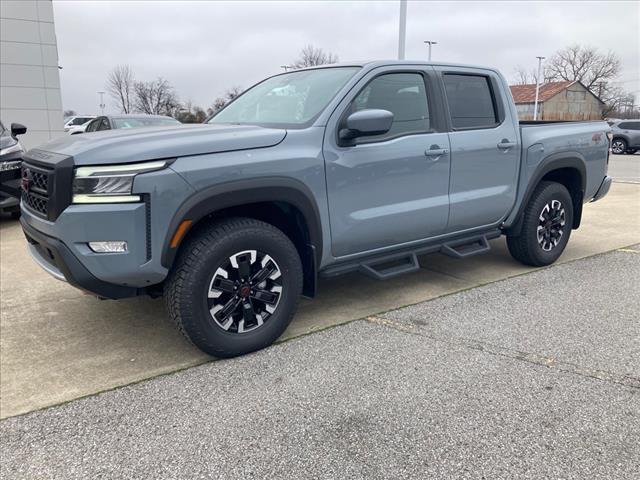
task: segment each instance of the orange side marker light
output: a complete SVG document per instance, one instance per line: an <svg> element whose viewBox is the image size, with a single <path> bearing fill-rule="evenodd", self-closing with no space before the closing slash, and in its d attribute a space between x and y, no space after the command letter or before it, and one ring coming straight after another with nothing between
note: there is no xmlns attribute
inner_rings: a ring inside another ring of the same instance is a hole
<svg viewBox="0 0 640 480"><path fill-rule="evenodd" d="M180 243L189 227L191 226L192 222L191 220L183 220L176 231L172 239L170 246L172 248L176 248Z"/></svg>

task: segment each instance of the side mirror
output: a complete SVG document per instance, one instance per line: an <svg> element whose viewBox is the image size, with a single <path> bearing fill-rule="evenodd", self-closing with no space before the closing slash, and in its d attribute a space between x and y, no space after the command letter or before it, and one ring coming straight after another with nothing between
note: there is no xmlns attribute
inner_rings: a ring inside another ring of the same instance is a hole
<svg viewBox="0 0 640 480"><path fill-rule="evenodd" d="M366 109L350 114L345 121L345 127L339 131L339 136L340 140L349 140L365 136L371 136L383 134L389 131L392 125L394 116L392 112L380 109Z"/></svg>
<svg viewBox="0 0 640 480"><path fill-rule="evenodd" d="M16 137L19 135L25 134L27 131L27 127L21 124L17 123L12 123L11 126L11 135L12 137Z"/></svg>

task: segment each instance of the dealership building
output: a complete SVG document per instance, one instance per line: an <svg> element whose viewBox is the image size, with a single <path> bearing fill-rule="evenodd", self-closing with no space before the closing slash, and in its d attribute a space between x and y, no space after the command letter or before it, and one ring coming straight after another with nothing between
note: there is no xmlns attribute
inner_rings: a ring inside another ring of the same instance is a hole
<svg viewBox="0 0 640 480"><path fill-rule="evenodd" d="M27 134L19 138L25 148L31 148L63 134L63 119L57 46L54 24L53 6L51 0L1 0L0 8L0 118L7 129L11 123L21 123L28 128Z"/></svg>

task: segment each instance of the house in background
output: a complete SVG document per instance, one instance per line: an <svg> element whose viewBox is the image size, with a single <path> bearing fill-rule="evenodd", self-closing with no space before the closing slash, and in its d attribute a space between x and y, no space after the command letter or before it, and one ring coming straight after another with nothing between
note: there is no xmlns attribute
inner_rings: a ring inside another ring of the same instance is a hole
<svg viewBox="0 0 640 480"><path fill-rule="evenodd" d="M538 104L538 120L601 120L604 106L604 102L592 93L579 81L561 81L559 82L551 82L540 85ZM511 92L515 102L518 114L519 120L533 120L536 86L535 84L527 84L510 86Z"/></svg>
<svg viewBox="0 0 640 480"><path fill-rule="evenodd" d="M25 148L34 147L64 133L57 46L54 24L52 0L2 0L0 4L0 119L8 129L11 123L23 123L28 129L27 134L19 138Z"/></svg>

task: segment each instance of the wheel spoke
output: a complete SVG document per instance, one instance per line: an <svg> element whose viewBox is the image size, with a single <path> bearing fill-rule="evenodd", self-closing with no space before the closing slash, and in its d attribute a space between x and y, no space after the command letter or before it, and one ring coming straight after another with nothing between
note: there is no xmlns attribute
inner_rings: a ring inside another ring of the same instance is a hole
<svg viewBox="0 0 640 480"><path fill-rule="evenodd" d="M256 317L255 312L252 305L250 301L246 301L242 303L242 309L244 324L245 326L250 323L256 323Z"/></svg>
<svg viewBox="0 0 640 480"><path fill-rule="evenodd" d="M219 277L214 278L212 287L209 293L209 298L217 298L220 292L235 293L235 282L232 281L225 278Z"/></svg>
<svg viewBox="0 0 640 480"><path fill-rule="evenodd" d="M225 305L218 309L214 312L212 311L216 320L220 323L224 322L235 310L240 303L241 303L241 299L234 297L228 301ZM216 309L216 307L213 308Z"/></svg>
<svg viewBox="0 0 640 480"><path fill-rule="evenodd" d="M279 294L265 290L257 289L252 292L251 297L256 300L270 304L274 304L278 301Z"/></svg>
<svg viewBox="0 0 640 480"><path fill-rule="evenodd" d="M251 275L251 271L249 259L246 255L238 257L238 271L241 279L248 279Z"/></svg>
<svg viewBox="0 0 640 480"><path fill-rule="evenodd" d="M255 274L251 279L251 283L258 284L264 281L272 275L277 269L273 263L269 263Z"/></svg>

